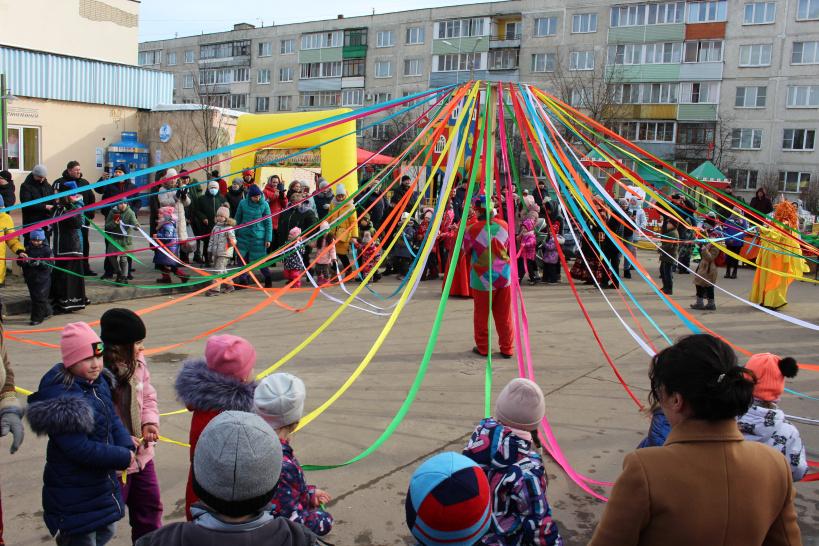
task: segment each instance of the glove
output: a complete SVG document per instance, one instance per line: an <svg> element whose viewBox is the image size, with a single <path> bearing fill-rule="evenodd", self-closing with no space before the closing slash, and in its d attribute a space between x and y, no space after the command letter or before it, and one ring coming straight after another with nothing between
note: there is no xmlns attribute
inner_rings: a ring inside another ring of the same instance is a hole
<svg viewBox="0 0 819 546"><path fill-rule="evenodd" d="M16 409L8 408L0 416L0 437L6 436L10 431L13 437L13 439L9 453L13 454L18 450L24 439L24 428L21 419L20 411Z"/></svg>
<svg viewBox="0 0 819 546"><path fill-rule="evenodd" d="M283 192L285 191L285 187L283 183L279 183L278 185L277 183L277 189L279 192Z"/></svg>

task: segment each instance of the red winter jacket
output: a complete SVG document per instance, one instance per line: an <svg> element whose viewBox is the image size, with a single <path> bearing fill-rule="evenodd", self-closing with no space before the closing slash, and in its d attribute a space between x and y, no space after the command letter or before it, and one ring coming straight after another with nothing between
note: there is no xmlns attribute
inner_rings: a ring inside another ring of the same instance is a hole
<svg viewBox="0 0 819 546"><path fill-rule="evenodd" d="M274 231L278 229L278 227L280 212L286 208L288 203L286 196L275 187L271 187L270 185L266 185L263 190L265 199L266 199L269 205L272 216L271 218Z"/></svg>

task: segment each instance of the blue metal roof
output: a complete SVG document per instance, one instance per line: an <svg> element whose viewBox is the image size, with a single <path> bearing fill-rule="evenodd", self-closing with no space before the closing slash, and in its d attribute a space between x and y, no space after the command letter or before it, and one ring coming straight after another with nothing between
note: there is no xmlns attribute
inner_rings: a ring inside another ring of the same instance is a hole
<svg viewBox="0 0 819 546"><path fill-rule="evenodd" d="M173 74L131 66L28 50L0 45L0 71L6 75L8 87L14 95L26 97L149 109L159 104L173 103Z"/></svg>

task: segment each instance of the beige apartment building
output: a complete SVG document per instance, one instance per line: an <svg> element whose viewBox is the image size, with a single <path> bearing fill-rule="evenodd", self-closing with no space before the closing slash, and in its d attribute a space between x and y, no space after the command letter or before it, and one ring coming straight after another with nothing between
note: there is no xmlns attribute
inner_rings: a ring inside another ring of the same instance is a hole
<svg viewBox="0 0 819 546"><path fill-rule="evenodd" d="M741 195L749 198L760 184L777 188L793 198L819 182L819 154L815 137L819 124L819 0L721 0L650 2L513 0L398 12L257 28L244 22L225 32L140 43L139 64L174 73L174 103L204 103L251 112L283 112L343 106L357 108L435 87L474 79L532 83L592 113L623 135L688 172L708 158L725 170ZM370 128L364 136L374 148L390 137L391 128L386 125Z"/></svg>

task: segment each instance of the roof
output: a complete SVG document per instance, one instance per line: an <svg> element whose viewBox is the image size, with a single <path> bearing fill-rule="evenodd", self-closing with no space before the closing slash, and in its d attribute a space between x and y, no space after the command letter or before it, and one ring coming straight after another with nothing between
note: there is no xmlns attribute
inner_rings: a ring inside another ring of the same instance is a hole
<svg viewBox="0 0 819 546"><path fill-rule="evenodd" d="M380 154L361 148L357 148L357 162L359 166L365 162L369 165L386 165L392 162L395 158L386 155Z"/></svg>
<svg viewBox="0 0 819 546"><path fill-rule="evenodd" d="M712 182L713 181L723 182L727 181L727 177L710 161L706 161L689 173L690 176L699 180Z"/></svg>

